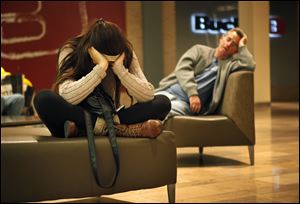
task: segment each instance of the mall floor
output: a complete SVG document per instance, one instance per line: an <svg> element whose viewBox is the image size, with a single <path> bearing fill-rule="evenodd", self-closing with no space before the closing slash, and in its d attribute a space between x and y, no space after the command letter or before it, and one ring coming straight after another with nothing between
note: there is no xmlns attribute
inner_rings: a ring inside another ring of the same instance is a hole
<svg viewBox="0 0 300 204"><path fill-rule="evenodd" d="M256 139L255 152L255 166L250 166L249 161L248 149L246 146L214 147L204 148L204 156L202 161L199 160L197 148L177 148L178 162L176 192L176 202L181 203L211 203L215 202L226 203L299 203L299 103L272 103L272 105L255 105L255 112ZM105 196L89 198L71 199L56 200L51 202L61 202L80 203L84 202L97 203L148 202L156 203L167 202L167 191L166 186L163 187L144 190L133 191Z"/></svg>

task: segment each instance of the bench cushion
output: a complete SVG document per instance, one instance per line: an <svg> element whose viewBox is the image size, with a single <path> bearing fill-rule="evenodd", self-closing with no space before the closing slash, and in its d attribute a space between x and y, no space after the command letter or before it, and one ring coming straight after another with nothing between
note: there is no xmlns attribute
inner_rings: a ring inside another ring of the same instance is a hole
<svg viewBox="0 0 300 204"><path fill-rule="evenodd" d="M221 115L211 115L207 116L176 116L168 119L165 124L166 129L174 132L176 136L177 147L186 147L209 146L215 146L238 145L247 145L251 144L251 142L231 119L225 116Z"/></svg>
<svg viewBox="0 0 300 204"><path fill-rule="evenodd" d="M176 183L176 148L174 134L169 131L164 131L157 139L135 138L117 138L119 148L120 162L120 171L116 184L112 188L106 189L99 188L94 179L91 168L89 159L87 138L57 138L50 136L50 132L44 127L15 127L13 128L1 128L1 201L9 202L30 201L35 201L66 198L96 196L140 189L157 187ZM98 167L98 172L101 182L106 184L109 183L115 170L115 166L109 141L107 137L97 136L95 139Z"/></svg>

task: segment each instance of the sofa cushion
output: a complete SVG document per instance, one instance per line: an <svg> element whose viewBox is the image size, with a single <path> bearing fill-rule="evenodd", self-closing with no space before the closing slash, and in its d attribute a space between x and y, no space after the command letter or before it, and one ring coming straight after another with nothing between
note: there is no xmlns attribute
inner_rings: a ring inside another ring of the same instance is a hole
<svg viewBox="0 0 300 204"><path fill-rule="evenodd" d="M92 172L89 159L87 138L57 138L50 136L50 132L45 127L15 127L13 128L1 128L1 201L10 202L47 200L52 199L79 197L98 196L104 194L109 194L131 190L156 187L176 183L176 147L173 133L169 131L164 131L157 139L133 138L117 138L119 148L120 162L120 172L116 183L112 188L106 189L99 188L95 182ZM95 140L97 156L98 172L102 183L108 183L112 177L115 170L115 166L110 144L107 137L97 136Z"/></svg>
<svg viewBox="0 0 300 204"><path fill-rule="evenodd" d="M231 119L225 116L221 115L210 115L206 116L176 116L168 119L165 124L166 130L170 130L174 132L176 136L176 141L177 147L184 147L207 146L215 146L238 145L248 145L252 142L245 137L243 133L234 123Z"/></svg>

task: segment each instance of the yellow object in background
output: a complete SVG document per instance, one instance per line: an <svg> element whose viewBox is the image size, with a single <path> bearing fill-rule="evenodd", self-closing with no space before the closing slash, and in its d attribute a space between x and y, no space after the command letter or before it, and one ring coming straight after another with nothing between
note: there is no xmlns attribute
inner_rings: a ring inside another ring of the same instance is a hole
<svg viewBox="0 0 300 204"><path fill-rule="evenodd" d="M33 86L31 82L26 78L25 79L25 75L23 75L23 84L27 85L31 87Z"/></svg>
<svg viewBox="0 0 300 204"><path fill-rule="evenodd" d="M2 66L1 68L1 80L10 75L12 74L10 72L6 72Z"/></svg>
<svg viewBox="0 0 300 204"><path fill-rule="evenodd" d="M1 67L1 80L8 76L12 75L11 74L10 72L5 71L3 67ZM30 80L26 78L24 74L22 75L23 77L23 85L26 85L31 87L33 86Z"/></svg>

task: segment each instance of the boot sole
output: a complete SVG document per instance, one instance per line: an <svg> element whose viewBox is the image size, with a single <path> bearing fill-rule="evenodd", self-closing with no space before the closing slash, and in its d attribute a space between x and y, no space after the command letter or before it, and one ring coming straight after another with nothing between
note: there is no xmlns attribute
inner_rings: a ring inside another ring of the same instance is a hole
<svg viewBox="0 0 300 204"><path fill-rule="evenodd" d="M149 120L149 124L147 124L147 129L145 133L146 134L142 134L146 137L155 138L159 136L162 133L163 129L163 125L162 123L157 121L158 120Z"/></svg>

